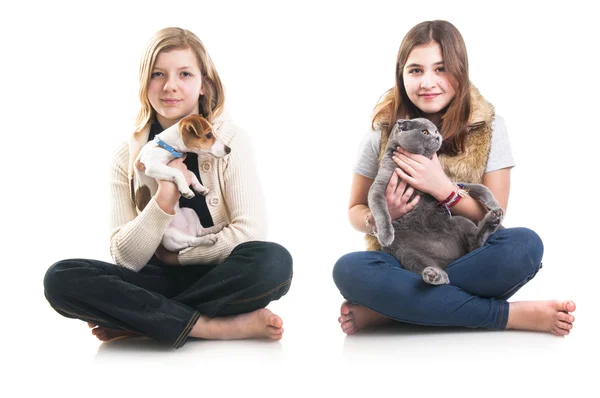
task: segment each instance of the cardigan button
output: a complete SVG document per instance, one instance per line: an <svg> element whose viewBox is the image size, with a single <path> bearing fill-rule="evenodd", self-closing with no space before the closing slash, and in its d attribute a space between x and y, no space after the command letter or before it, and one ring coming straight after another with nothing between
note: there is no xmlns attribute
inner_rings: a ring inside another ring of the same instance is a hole
<svg viewBox="0 0 600 398"><path fill-rule="evenodd" d="M219 201L219 198L215 197L214 197L210 199L210 204L214 206L218 205Z"/></svg>
<svg viewBox="0 0 600 398"><path fill-rule="evenodd" d="M205 171L209 171L211 168L211 164L207 162L205 162L204 164L203 162L202 169Z"/></svg>

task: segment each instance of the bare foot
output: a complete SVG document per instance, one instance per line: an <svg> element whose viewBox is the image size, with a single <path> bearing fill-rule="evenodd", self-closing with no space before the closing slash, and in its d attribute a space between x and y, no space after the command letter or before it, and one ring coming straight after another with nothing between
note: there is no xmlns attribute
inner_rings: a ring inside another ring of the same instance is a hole
<svg viewBox="0 0 600 398"><path fill-rule="evenodd" d="M243 339L258 338L276 340L280 340L283 335L283 322L280 317L273 313L268 309L264 308L249 313L232 316L211 318L201 316L191 331L189 336L199 338L224 340Z"/></svg>
<svg viewBox="0 0 600 398"><path fill-rule="evenodd" d="M92 334L100 340L104 342L112 340L120 337L133 336L140 336L140 334L134 332L118 329L114 329L108 328L90 323L87 324L92 330Z"/></svg>
<svg viewBox="0 0 600 398"><path fill-rule="evenodd" d="M358 330L380 325L391 323L392 319L386 317L363 306L345 301L342 305L340 311L340 316L338 320L344 333L351 335L357 332Z"/></svg>
<svg viewBox="0 0 600 398"><path fill-rule="evenodd" d="M506 329L512 329L527 330L549 332L558 336L564 336L569 334L575 319L570 313L576 310L576 304L572 301L565 301L552 300L548 301L535 301L515 302L509 303L509 314Z"/></svg>

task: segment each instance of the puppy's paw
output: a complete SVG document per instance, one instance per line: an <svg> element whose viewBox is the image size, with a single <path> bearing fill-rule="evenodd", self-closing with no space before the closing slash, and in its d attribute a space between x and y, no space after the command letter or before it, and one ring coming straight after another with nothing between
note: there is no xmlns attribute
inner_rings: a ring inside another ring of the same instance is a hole
<svg viewBox="0 0 600 398"><path fill-rule="evenodd" d="M422 275L423 280L427 283L432 285L449 284L449 278L446 272L440 269L433 267L428 267L423 270Z"/></svg>
<svg viewBox="0 0 600 398"><path fill-rule="evenodd" d="M209 189L203 186L201 186L196 189L195 187L194 190L201 195L205 196L209 193Z"/></svg>
<svg viewBox="0 0 600 398"><path fill-rule="evenodd" d="M206 239L205 244L206 245L214 245L218 240L218 236L215 234L211 234L204 237Z"/></svg>
<svg viewBox="0 0 600 398"><path fill-rule="evenodd" d="M183 196L188 199L195 197L195 195L193 191L192 190L188 190L188 191L181 192L182 196Z"/></svg>

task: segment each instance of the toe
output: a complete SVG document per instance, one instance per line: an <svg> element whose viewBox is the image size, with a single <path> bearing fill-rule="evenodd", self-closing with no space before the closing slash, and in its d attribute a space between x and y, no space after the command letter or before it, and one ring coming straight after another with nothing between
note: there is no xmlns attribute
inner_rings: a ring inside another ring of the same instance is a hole
<svg viewBox="0 0 600 398"><path fill-rule="evenodd" d="M571 315L567 313L562 312L558 312L557 319L564 322L571 323L574 321L574 316Z"/></svg>
<svg viewBox="0 0 600 398"><path fill-rule="evenodd" d="M284 329L282 328L277 328L270 326L269 325L268 330L269 334L272 335L279 335L283 334Z"/></svg>
<svg viewBox="0 0 600 398"><path fill-rule="evenodd" d="M347 321L349 322L343 322L341 326L343 331L346 332L351 329L354 328L355 328L355 326L353 322Z"/></svg>
<svg viewBox="0 0 600 398"><path fill-rule="evenodd" d="M571 329L572 329L573 325L570 323L565 322L561 321L557 321L556 324L556 328L568 331Z"/></svg>
<svg viewBox="0 0 600 398"><path fill-rule="evenodd" d="M567 301L556 301L555 306L556 310L563 312L571 312L575 311L576 307L574 302L569 300L565 300Z"/></svg>
<svg viewBox="0 0 600 398"><path fill-rule="evenodd" d="M344 330L344 332L348 335L352 335L356 333L358 329L353 325L349 328Z"/></svg>
<svg viewBox="0 0 600 398"><path fill-rule="evenodd" d="M353 318L352 314L348 314L346 315L342 314L338 319L340 323L342 323L347 322L352 320Z"/></svg>
<svg viewBox="0 0 600 398"><path fill-rule="evenodd" d="M350 312L350 308L348 303L346 302L344 302L341 307L340 311L342 315L348 315Z"/></svg>
<svg viewBox="0 0 600 398"><path fill-rule="evenodd" d="M552 334L554 334L560 336L565 336L569 334L569 330L562 329L557 327L556 327L552 330Z"/></svg>
<svg viewBox="0 0 600 398"><path fill-rule="evenodd" d="M274 314L270 316L268 320L268 325L272 326L276 328L280 328L283 326L283 322L281 318L278 316Z"/></svg>

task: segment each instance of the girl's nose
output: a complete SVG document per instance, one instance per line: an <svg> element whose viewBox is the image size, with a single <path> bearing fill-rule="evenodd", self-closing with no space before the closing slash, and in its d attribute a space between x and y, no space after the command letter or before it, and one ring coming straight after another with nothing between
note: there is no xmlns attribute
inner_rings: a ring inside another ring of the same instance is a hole
<svg viewBox="0 0 600 398"><path fill-rule="evenodd" d="M433 76L429 74L425 74L421 80L421 88L426 89L430 89L434 87L436 85L434 76Z"/></svg>
<svg viewBox="0 0 600 398"><path fill-rule="evenodd" d="M176 85L175 81L171 78L168 78L163 88L164 91L175 91L177 86Z"/></svg>

